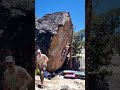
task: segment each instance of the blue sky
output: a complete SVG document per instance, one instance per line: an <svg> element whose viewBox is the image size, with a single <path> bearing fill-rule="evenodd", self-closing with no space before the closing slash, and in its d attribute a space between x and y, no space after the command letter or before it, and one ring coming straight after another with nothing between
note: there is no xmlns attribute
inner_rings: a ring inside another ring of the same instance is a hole
<svg viewBox="0 0 120 90"><path fill-rule="evenodd" d="M65 11L69 12L74 26L74 30L75 32L85 29L85 0L35 0L35 16L39 18L43 17L45 14L49 14L57 12Z"/></svg>

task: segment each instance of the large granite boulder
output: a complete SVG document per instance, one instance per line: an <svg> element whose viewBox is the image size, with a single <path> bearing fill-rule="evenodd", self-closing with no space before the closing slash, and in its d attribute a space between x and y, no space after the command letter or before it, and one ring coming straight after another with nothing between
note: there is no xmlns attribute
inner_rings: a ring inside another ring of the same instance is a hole
<svg viewBox="0 0 120 90"><path fill-rule="evenodd" d="M73 26L69 13L70 12L56 12L58 13L48 14L41 18L40 19L36 18L35 19L35 36L36 46L39 46L42 52L43 53L47 55L49 59L48 66L47 70L52 72L53 71L54 71L60 68L63 64L66 59L67 55L69 52L66 50L63 56L61 54L65 48L67 43L71 43L72 42Z"/></svg>

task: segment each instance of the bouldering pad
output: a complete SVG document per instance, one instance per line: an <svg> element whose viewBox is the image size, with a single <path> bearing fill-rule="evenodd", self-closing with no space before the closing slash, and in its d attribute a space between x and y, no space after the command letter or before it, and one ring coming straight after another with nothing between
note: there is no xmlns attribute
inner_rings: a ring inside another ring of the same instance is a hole
<svg viewBox="0 0 120 90"><path fill-rule="evenodd" d="M63 76L65 77L64 78L76 79L76 78L75 74L70 75L72 74L67 74Z"/></svg>

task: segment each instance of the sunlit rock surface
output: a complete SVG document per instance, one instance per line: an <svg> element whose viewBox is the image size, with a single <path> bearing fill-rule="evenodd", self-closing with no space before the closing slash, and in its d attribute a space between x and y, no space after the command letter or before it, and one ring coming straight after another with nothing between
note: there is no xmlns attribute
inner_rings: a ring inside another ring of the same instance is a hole
<svg viewBox="0 0 120 90"><path fill-rule="evenodd" d="M49 59L48 66L47 70L50 71L54 71L60 68L64 62L67 56L67 52L68 54L67 50L64 55L65 55L64 58L61 54L67 43L71 43L72 42L73 26L70 16L68 12L56 12L58 13L48 14L39 19L37 18L35 18L35 34L36 46L39 46L42 52L43 53L47 55Z"/></svg>

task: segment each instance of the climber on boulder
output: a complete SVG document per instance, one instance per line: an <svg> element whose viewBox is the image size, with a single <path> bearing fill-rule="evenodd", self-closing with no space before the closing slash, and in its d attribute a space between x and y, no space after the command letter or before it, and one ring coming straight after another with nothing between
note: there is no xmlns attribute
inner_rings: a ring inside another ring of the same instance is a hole
<svg viewBox="0 0 120 90"><path fill-rule="evenodd" d="M70 50L70 43L66 44L66 45L64 49L63 49L61 54L63 57L62 61L61 59L62 62L65 58L65 56L67 56ZM67 53L66 54L66 52L67 52Z"/></svg>

